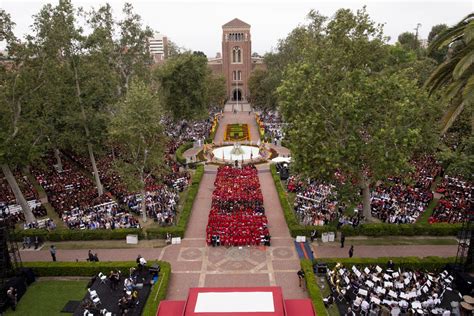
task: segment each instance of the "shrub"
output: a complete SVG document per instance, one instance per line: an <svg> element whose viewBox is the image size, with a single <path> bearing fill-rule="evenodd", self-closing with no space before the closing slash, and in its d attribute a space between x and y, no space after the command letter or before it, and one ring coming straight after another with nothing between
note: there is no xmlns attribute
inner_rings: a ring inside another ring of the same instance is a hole
<svg viewBox="0 0 474 316"><path fill-rule="evenodd" d="M108 229L86 230L80 230L60 229L52 231L48 231L44 229L36 229L16 231L14 233L14 238L20 242L25 237L33 237L38 236L43 240L52 241L56 241L89 240L118 240L125 239L128 234L136 234L141 238L145 237L142 229L130 228L132 229L113 229L115 230Z"/></svg>
<svg viewBox="0 0 474 316"><path fill-rule="evenodd" d="M315 276L313 272L313 266L310 260L305 259L300 262L301 266L305 273L305 277L306 287L309 295L312 302L317 315L328 315L327 311L324 305L323 298L319 287L316 282Z"/></svg>
<svg viewBox="0 0 474 316"><path fill-rule="evenodd" d="M345 267L350 267L353 265L369 266L370 265L378 265L385 268L389 260L393 261L396 267L414 269L433 271L443 269L446 265L455 261L455 257L435 257L431 256L422 258L418 257L397 257L393 258L389 257L369 258L319 258L313 262L325 262L331 270L337 263L342 263Z"/></svg>
<svg viewBox="0 0 474 316"><path fill-rule="evenodd" d="M180 145L176 151L176 159L179 163L183 165L186 164L186 158L183 157L183 153L187 150L193 147L193 142L185 142L187 143L183 143L181 146Z"/></svg>
<svg viewBox="0 0 474 316"><path fill-rule="evenodd" d="M159 303L166 298L167 293L171 274L171 265L167 262L159 262L161 268L158 281L156 284L154 284L149 296L144 307L142 315L145 316L155 316Z"/></svg>
<svg viewBox="0 0 474 316"><path fill-rule="evenodd" d="M403 224L369 223L360 225L354 229L352 226L343 226L342 230L346 236L356 236L360 235L376 237L385 236L414 236L418 235L437 236L456 236L461 229L461 224L451 224L443 223L431 224L425 223ZM292 237L300 236L310 236L311 232L315 229L320 233L331 231L336 231L336 226L332 225L318 226L304 226L299 224L292 207L289 203L286 190L285 190L274 165L270 165L271 172L278 194L281 206L283 207L284 216Z"/></svg>

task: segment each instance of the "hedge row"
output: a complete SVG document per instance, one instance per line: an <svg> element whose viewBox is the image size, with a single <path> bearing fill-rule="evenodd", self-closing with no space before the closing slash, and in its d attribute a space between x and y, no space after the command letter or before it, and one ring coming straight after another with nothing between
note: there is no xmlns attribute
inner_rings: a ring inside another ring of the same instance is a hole
<svg viewBox="0 0 474 316"><path fill-rule="evenodd" d="M181 146L180 145L176 151L176 159L179 163L183 165L186 164L186 158L184 158L183 153L187 150L193 147L193 142L185 142L187 143L183 143Z"/></svg>
<svg viewBox="0 0 474 316"><path fill-rule="evenodd" d="M369 258L319 258L313 262L325 262L331 270L337 263L340 263L347 267L351 267L353 265L367 266L374 265L378 265L383 268L385 268L389 260L393 261L396 267L418 270L422 270L435 271L443 269L446 265L455 262L455 257L438 257L431 256L423 258L415 257L397 257L393 258L389 257Z"/></svg>
<svg viewBox="0 0 474 316"><path fill-rule="evenodd" d="M356 236L360 235L376 237L385 236L416 236L420 235L437 236L456 236L461 230L461 224L451 224L443 223L431 224L425 223L403 224L370 223L360 225L354 229L352 226L343 226L342 230L346 236ZM336 231L336 227L332 225L318 226L304 226L299 224L291 205L289 204L286 190L285 190L277 172L275 165L271 165L271 172L273 178L288 227L292 236L295 237L300 235L305 236L310 236L311 232L315 229L319 232L319 236L322 232Z"/></svg>
<svg viewBox="0 0 474 316"><path fill-rule="evenodd" d="M194 201L199 189L199 186L203 176L204 172L204 166L199 164L192 179L192 183L188 189L188 193L181 213L177 225L168 227L152 228L147 229L147 238L150 239L161 238L165 238L167 233L169 233L174 237L179 237L183 238L186 230Z"/></svg>
<svg viewBox="0 0 474 316"><path fill-rule="evenodd" d="M155 316L158 308L159 303L166 298L170 279L171 275L171 267L169 263L161 261L163 262L159 262L161 268L158 281L153 287L151 292L147 300L146 304L142 313L142 316Z"/></svg>
<svg viewBox="0 0 474 316"><path fill-rule="evenodd" d="M15 240L22 241L24 237L32 237L39 236L42 240L57 241L88 240L120 240L125 239L128 234L137 234L141 238L145 237L142 229L132 228L134 229L118 229L110 230L112 229L86 230L78 230L60 229L52 231L48 231L44 229L36 229L16 231L13 233Z"/></svg>
<svg viewBox="0 0 474 316"><path fill-rule="evenodd" d="M13 232L13 237L18 241L22 241L24 237L33 237L37 236L44 240L57 242L62 241L85 240L124 240L128 234L136 234L141 239L148 238L146 239L166 238L166 234L169 233L174 237L183 237L189 220L193 203L198 191L199 187L204 171L204 165L199 165L196 170L191 183L188 189L188 193L180 216L176 226L161 227L157 228L137 229L119 229L109 230L105 229L91 230L78 230L60 229L52 231L48 231L44 229L21 230Z"/></svg>
<svg viewBox="0 0 474 316"><path fill-rule="evenodd" d="M311 261L306 259L300 261L301 268L305 271L305 279L307 291L317 315L320 316L327 316L328 314L324 304L322 295L318 285L316 282L315 276L313 272L313 265Z"/></svg>
<svg viewBox="0 0 474 316"><path fill-rule="evenodd" d="M24 262L23 266L27 268L31 268L34 272L36 276L44 277L45 276L80 276L91 277L101 272L106 274L110 271L114 269L120 270L127 275L130 268L136 266L135 262L132 261L128 262ZM169 263L164 261L157 261L161 268L158 281L153 287L150 293L143 311L143 315L149 316L156 315L156 311L160 301L166 298L171 272L171 267Z"/></svg>

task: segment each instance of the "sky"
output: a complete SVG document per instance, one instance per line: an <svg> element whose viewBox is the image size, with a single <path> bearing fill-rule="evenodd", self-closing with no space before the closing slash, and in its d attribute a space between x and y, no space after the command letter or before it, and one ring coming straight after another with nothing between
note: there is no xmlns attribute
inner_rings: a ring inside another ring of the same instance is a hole
<svg viewBox="0 0 474 316"><path fill-rule="evenodd" d="M356 10L365 5L370 16L375 22L385 24L384 33L391 38L390 42L395 42L399 34L408 31L413 32L419 22L419 39L426 39L433 25L442 23L453 25L474 10L474 0L437 0L433 1L407 0L374 0L370 1L350 0L341 1L299 0L194 0L129 0L146 25L164 34L181 47L196 51L202 51L209 57L214 57L221 49L221 26L236 17L251 25L252 43L252 51L261 54L274 50L279 40L285 38L289 32L300 24L305 23L307 13L313 8L329 18L340 8L348 8ZM0 0L0 8L9 13L16 24L15 33L19 38L28 33L33 20L32 15L36 14L44 4L58 2L37 0ZM78 7L90 8L106 2L110 2L117 17L121 16L121 9L125 1L117 0L102 1L98 0L73 0L74 5ZM4 43L0 43L1 50L5 47Z"/></svg>

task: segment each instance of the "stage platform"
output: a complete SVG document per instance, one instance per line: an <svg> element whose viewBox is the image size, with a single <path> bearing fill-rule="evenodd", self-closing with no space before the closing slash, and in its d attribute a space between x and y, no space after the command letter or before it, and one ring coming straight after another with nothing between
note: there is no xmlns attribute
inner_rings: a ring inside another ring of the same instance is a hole
<svg viewBox="0 0 474 316"><path fill-rule="evenodd" d="M96 291L101 302L96 308L87 308L88 311L94 315L101 315L99 310L106 309L114 315L121 315L118 303L119 299L125 295L124 288L124 282L125 278L129 277L129 271L123 271L116 290L112 289L110 280L107 278L105 284L97 277L94 281L90 289ZM140 271L135 270L132 277L136 278L136 283L143 283L143 289L137 289L138 293L138 303L131 309L127 315L140 316L142 313L143 309L152 287L151 283L153 276L153 274L149 272L148 268L145 268ZM84 304L90 297L88 291L79 306L75 311L73 315L76 316L84 316ZM103 271L104 275L108 275L111 271Z"/></svg>
<svg viewBox="0 0 474 316"><path fill-rule="evenodd" d="M159 306L157 312L157 316L236 316L240 315L251 316L312 316L316 315L310 299L295 300L284 300L283 297L281 287L255 287L253 288L191 288L188 297L186 301L162 301Z"/></svg>

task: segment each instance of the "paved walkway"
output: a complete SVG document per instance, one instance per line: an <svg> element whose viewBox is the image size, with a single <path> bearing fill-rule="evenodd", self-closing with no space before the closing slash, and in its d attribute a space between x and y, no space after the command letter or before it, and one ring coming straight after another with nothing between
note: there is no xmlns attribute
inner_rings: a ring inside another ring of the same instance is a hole
<svg viewBox="0 0 474 316"><path fill-rule="evenodd" d="M370 258L383 257L405 257L409 256L422 257L430 256L451 257L456 256L457 252L457 245L395 245L387 246L359 245L354 247L354 257ZM312 245L313 251L317 258L347 258L350 245L350 243L346 242L345 247L341 248L337 245Z"/></svg>
<svg viewBox="0 0 474 316"><path fill-rule="evenodd" d="M223 115L219 121L219 125L215 135L214 141L215 145L224 142L224 132L227 124L238 124L236 123L244 124L248 124L250 131L250 142L257 143L260 139L257 125L256 122L255 115L252 111L249 115L249 112L239 112L235 113L229 112L224 112Z"/></svg>

